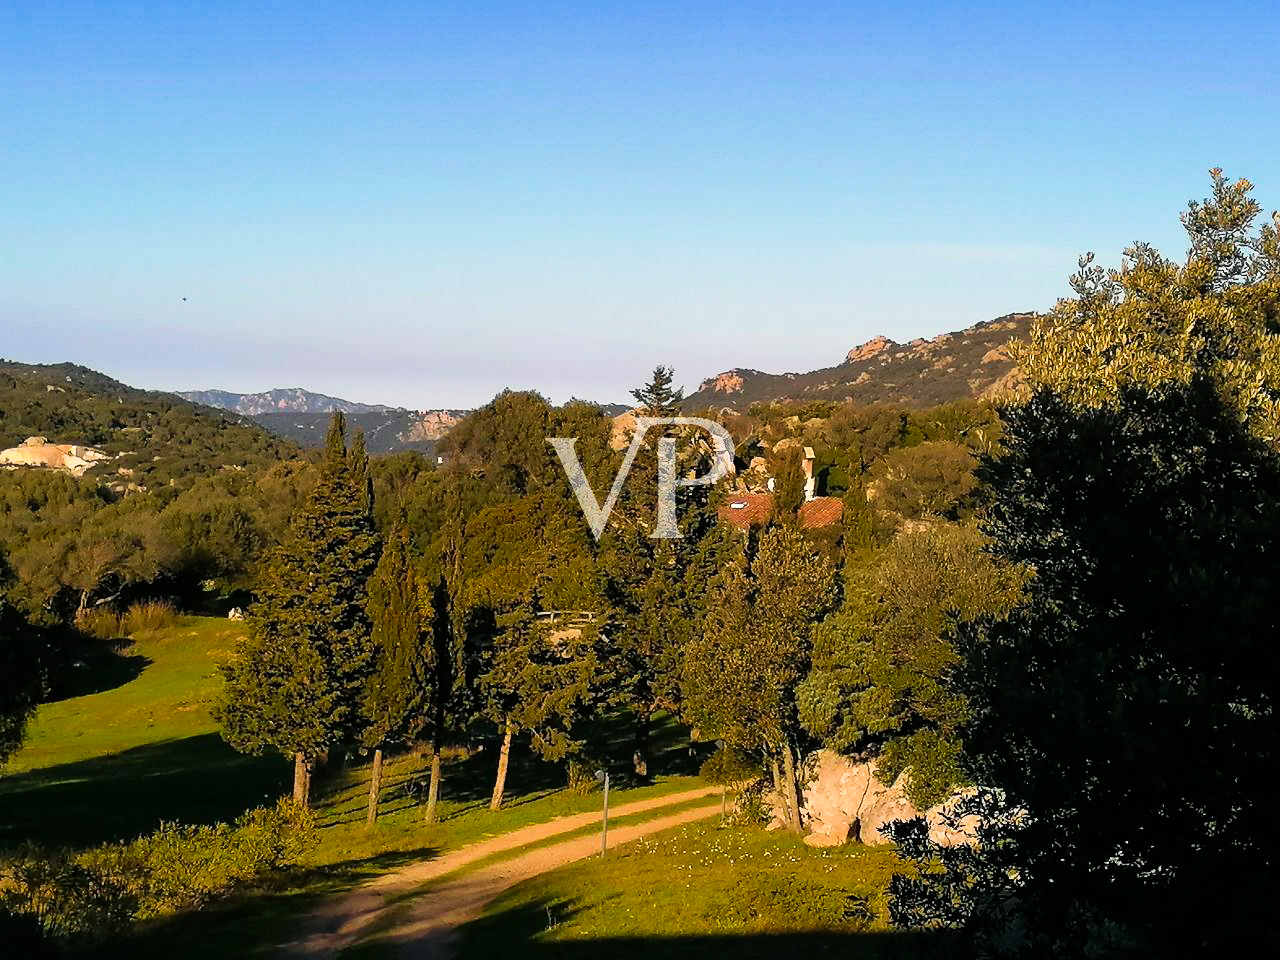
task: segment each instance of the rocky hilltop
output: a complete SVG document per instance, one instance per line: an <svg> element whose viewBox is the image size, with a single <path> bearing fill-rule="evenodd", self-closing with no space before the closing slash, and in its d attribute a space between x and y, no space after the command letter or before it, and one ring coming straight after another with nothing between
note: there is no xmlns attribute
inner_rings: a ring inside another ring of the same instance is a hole
<svg viewBox="0 0 1280 960"><path fill-rule="evenodd" d="M815 400L922 407L991 395L1018 383L1018 375L1008 350L1009 340L1027 338L1034 313L1015 313L977 324L962 330L900 344L882 335L852 348L838 365L806 373L771 374L752 369L731 369L703 381L698 390L687 398L686 410L730 408L742 412L755 403L783 402L798 403Z"/></svg>

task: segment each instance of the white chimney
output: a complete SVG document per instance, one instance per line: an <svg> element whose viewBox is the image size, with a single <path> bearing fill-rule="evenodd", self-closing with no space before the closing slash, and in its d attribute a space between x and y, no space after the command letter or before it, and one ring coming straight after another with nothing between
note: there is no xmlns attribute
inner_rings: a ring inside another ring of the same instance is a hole
<svg viewBox="0 0 1280 960"><path fill-rule="evenodd" d="M814 475L814 466L815 454L813 448L806 446L803 451L803 469L805 477L804 493L806 502L814 499L816 486L816 479Z"/></svg>

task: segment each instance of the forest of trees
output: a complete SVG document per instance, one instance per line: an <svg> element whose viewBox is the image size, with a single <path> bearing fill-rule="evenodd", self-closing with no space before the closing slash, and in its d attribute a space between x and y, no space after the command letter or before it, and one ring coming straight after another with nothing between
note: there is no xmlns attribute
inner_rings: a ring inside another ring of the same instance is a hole
<svg viewBox="0 0 1280 960"><path fill-rule="evenodd" d="M1260 220L1249 184L1214 173L1212 196L1183 215L1191 252L1178 263L1139 243L1115 271L1082 259L1071 297L1039 320L1017 354L1026 389L996 405L973 402L920 411L829 404L763 406L722 418L737 442L740 468L763 455L778 482L772 519L745 532L718 519L725 490L680 488L680 540L654 539L657 436L649 437L601 540L592 538L547 437L573 437L593 489L607 489L621 456L609 445L614 421L590 403L554 407L537 393L504 391L443 441L444 467L410 454L371 459L337 414L321 456L192 478L166 492L113 499L91 484L52 474L0 476L3 596L0 600L0 759L20 745L23 723L49 680L44 652L92 606L212 584L250 589L254 602L217 711L226 739L241 751L276 751L295 762L294 798L305 804L320 760L355 745L374 752L369 819L376 819L382 752L424 743L432 752L429 816L446 785L441 748L478 728L499 741L491 806L500 807L513 748L568 766L582 756L593 720L623 717L634 733L624 755L592 758L646 778L656 773L648 744L655 715L669 712L756 766L774 786L788 828L802 832L804 761L819 746L875 761L883 781L910 769L909 796L922 809L971 784L965 809L982 815L976 846L939 848L919 820L893 825L905 872L893 881L893 918L903 926L961 926L979 948L1020 956L1177 956L1187 944L1214 955L1280 945L1263 918L1277 880L1269 829L1280 803L1269 777L1277 746L1275 631L1280 622L1275 539L1280 524L1280 226ZM820 492L845 501L841 526L817 531L801 524L797 446L814 446ZM682 409L670 369L660 368L634 394L641 412L660 417ZM557 634L539 615L552 610L592 611L590 625ZM706 446L676 426L683 471L705 466Z"/></svg>

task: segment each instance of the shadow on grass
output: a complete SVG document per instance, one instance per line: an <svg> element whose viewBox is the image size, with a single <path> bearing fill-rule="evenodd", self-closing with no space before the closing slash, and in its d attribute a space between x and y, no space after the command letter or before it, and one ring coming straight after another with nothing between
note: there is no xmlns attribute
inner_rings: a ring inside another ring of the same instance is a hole
<svg viewBox="0 0 1280 960"><path fill-rule="evenodd" d="M445 761L441 797L455 805L445 820L450 820L487 807L491 799L498 756L499 738L487 729L482 736L472 737L473 752L467 757ZM542 799L567 787L566 766L563 762L547 762L532 753L523 737L515 742L510 759L503 805L507 810ZM625 711L596 722L586 736L585 755L608 767L615 789L641 786L631 762L635 719ZM650 774L656 776L694 775L715 747L709 744L690 743L688 728L669 716L660 715L655 717L650 734ZM395 812L425 802L427 773L421 772L384 783L383 813ZM364 798L347 799L334 813L333 824L358 822L364 818ZM409 792L410 781L421 781L421 789L414 793ZM369 760L352 758L356 766L367 766Z"/></svg>
<svg viewBox="0 0 1280 960"><path fill-rule="evenodd" d="M138 678L153 661L144 655L111 652L102 654L87 656L77 662L84 666L73 665L66 668L49 703L106 692L123 686Z"/></svg>
<svg viewBox="0 0 1280 960"><path fill-rule="evenodd" d="M906 932L865 930L857 928L786 932L755 932L678 935L577 937L560 939L559 928L575 919L582 911L572 902L545 900L500 911L462 926L452 955L458 960L488 960L493 957L518 957L522 960L688 960L729 957L739 960L776 960L780 957L840 957L846 960L962 960L967 954L958 935L951 931ZM385 939L371 941L343 953L343 960L391 960L407 943L392 943ZM608 909L598 904L595 909Z"/></svg>
<svg viewBox="0 0 1280 960"><path fill-rule="evenodd" d="M133 838L152 830L162 821L202 824L232 820L247 809L272 803L289 787L289 766L278 757L252 757L238 754L215 733L149 744L114 754L0 777L0 850L31 840L41 844L82 846Z"/></svg>

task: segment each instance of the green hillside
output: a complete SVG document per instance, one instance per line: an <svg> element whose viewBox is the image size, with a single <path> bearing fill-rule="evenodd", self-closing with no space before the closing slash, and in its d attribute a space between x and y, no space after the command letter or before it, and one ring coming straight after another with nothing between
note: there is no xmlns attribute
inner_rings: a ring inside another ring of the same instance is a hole
<svg viewBox="0 0 1280 960"><path fill-rule="evenodd" d="M39 366L0 359L0 449L14 446L30 436L43 436L53 443L84 444L102 449L115 458L94 468L90 475L125 477L133 484L151 486L179 478L253 466L280 460L296 452L294 444L275 436L246 417L187 402L173 394L135 389L94 370L68 363Z"/></svg>

